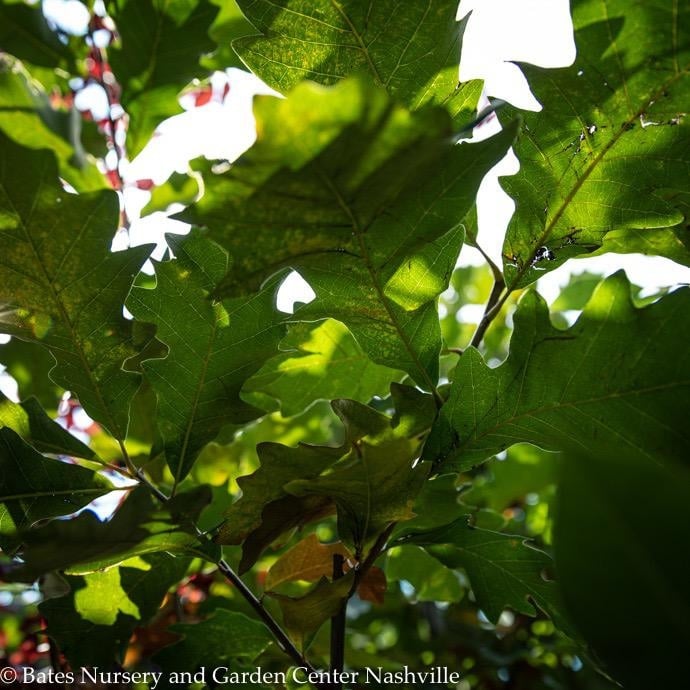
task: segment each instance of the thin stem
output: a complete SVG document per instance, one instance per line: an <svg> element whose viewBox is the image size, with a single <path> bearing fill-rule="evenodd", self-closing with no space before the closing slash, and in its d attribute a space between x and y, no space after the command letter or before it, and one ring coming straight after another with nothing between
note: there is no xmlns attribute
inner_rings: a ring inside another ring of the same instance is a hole
<svg viewBox="0 0 690 690"><path fill-rule="evenodd" d="M346 611L347 607L347 598L338 612L331 620L330 659L330 665L331 677L333 681L331 684L331 690L342 690L342 683L337 681L344 668L345 640ZM342 554L333 554L333 580L334 582L340 579L344 576L344 558Z"/></svg>
<svg viewBox="0 0 690 690"><path fill-rule="evenodd" d="M492 259L483 249L476 241L473 246L478 250L484 259L491 270L495 281L504 283L504 277L502 272L500 268Z"/></svg>
<svg viewBox="0 0 690 690"><path fill-rule="evenodd" d="M216 563L219 571L237 590L258 615L274 637L279 647L299 665L307 669L309 673L315 672L314 668L297 648L282 628L260 601L225 560L221 557ZM133 464L123 441L118 440L127 471L121 473L128 476L147 488L161 503L165 504L169 502L170 498L146 478L143 472ZM208 542L208 536L193 522L193 527L199 540L204 544Z"/></svg>
<svg viewBox="0 0 690 690"><path fill-rule="evenodd" d="M220 571L224 576L238 591L254 610L274 636L280 648L294 660L300 666L305 667L310 674L315 671L314 667L309 663L257 597L251 591L225 560L221 558L217 564Z"/></svg>
<svg viewBox="0 0 690 690"><path fill-rule="evenodd" d="M489 326L502 307L510 293L507 290L504 294L505 284L502 275L500 280L495 280L481 320L477 327L469 346L478 347L482 340Z"/></svg>
<svg viewBox="0 0 690 690"><path fill-rule="evenodd" d="M369 551L364 561L359 566L356 571L353 586L351 590L350 596L352 596L361 582L384 549L388 540L394 529L397 523L393 522L388 525L384 531L380 533L376 541Z"/></svg>

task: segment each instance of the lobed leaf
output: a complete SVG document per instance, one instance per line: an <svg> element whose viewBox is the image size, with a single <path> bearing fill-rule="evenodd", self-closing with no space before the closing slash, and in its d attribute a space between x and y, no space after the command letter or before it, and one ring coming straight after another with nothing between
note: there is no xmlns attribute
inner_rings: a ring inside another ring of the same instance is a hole
<svg viewBox="0 0 690 690"><path fill-rule="evenodd" d="M134 287L126 305L137 319L154 323L157 327L157 337L170 349L166 359L148 359L142 366L158 397L157 424L163 439L166 459L177 483L185 477L201 449L215 437L223 426L232 423L243 423L261 416L264 412L242 401L239 394L243 385L277 350L286 328L281 323L283 318L274 307L275 286L270 285L256 295L222 301L212 300L210 296L227 272L227 255L219 246L196 235L182 241L171 241L176 260L157 264L155 289Z"/></svg>
<svg viewBox="0 0 690 690"><path fill-rule="evenodd" d="M15 581L30 582L47 572L61 570L77 575L90 573L120 564L136 556L164 552L217 560L218 550L199 540L192 521L210 499L210 492L207 486L201 486L185 494L180 494L163 508L155 507L146 488L139 487L131 491L124 503L108 522L102 522L89 510L68 521L55 521L45 526L25 532L21 535L24 543L23 563L14 570L10 577Z"/></svg>
<svg viewBox="0 0 690 690"><path fill-rule="evenodd" d="M48 416L36 398L31 397L20 403L14 403L0 392L0 429L9 428L39 451L59 455L66 455L90 459L94 459L96 453Z"/></svg>
<svg viewBox="0 0 690 690"><path fill-rule="evenodd" d="M573 66L556 70L523 66L535 96L546 106L541 112L525 114L525 126L514 148L520 161L520 172L502 184L516 202L516 211L508 230L504 247L505 274L509 288L525 286L574 255L592 252L603 244L609 251L657 253L689 264L687 221L690 180L690 122L685 115L690 111L690 5L660 0L632 4L623 0L579 0L572 5L578 56Z"/></svg>
<svg viewBox="0 0 690 690"><path fill-rule="evenodd" d="M47 599L39 604L39 612L46 622L46 632L55 640L73 668L88 667L109 668L113 663L122 664L135 627L143 626L158 613L163 599L170 588L178 583L187 570L189 559L164 553L151 553L129 559L117 566L81 576L64 576L70 591L61 597Z"/></svg>
<svg viewBox="0 0 690 690"><path fill-rule="evenodd" d="M122 88L121 103L131 118L126 140L130 156L138 153L145 145L156 127L165 119L181 111L177 98L183 86L199 76L199 61L203 54L212 51L215 46L208 33L219 11L217 7L207 0L179 0L175 2L164 0L125 0L121 2L109 2L108 11L116 22L121 44L108 50L112 69Z"/></svg>
<svg viewBox="0 0 690 690"><path fill-rule="evenodd" d="M96 191L106 188L106 179L96 166L95 161L84 149L81 138L82 126L82 115L74 107L66 112L55 110L50 103L50 96L43 85L37 81L21 62L8 54L0 54L0 128L4 134L23 146L33 149L49 149L53 151L57 159L61 176L79 192ZM16 165L21 164L10 157L8 163ZM4 150L3 157L10 154Z"/></svg>
<svg viewBox="0 0 690 690"><path fill-rule="evenodd" d="M306 79L329 85L357 73L367 73L371 81L413 109L429 104L444 105L460 120L469 120L475 112L481 90L480 82L459 83L458 70L464 24L456 22L457 4L456 0L431 0L401 3L394 0L311 0L282 0L278 3L267 0L237 0L247 19L262 33L236 39L232 45L250 70L278 91L287 92Z"/></svg>
<svg viewBox="0 0 690 690"><path fill-rule="evenodd" d="M467 573L479 607L492 622L497 622L503 610L507 607L531 617L537 614L534 604L550 615L562 630L567 631L569 626L563 612L558 588L554 582L548 581L545 577L552 562L547 554L527 544L523 537L474 528L468 525L466 519L459 520L431 531L408 534L404 541L422 546L430 554L448 568L455 569L461 568Z"/></svg>
<svg viewBox="0 0 690 690"><path fill-rule="evenodd" d="M5 551L18 545L17 535L40 521L73 513L97 498L114 489L110 481L91 470L80 466L45 457L29 445L10 427L0 429L0 545ZM54 431L47 435L50 442L54 442Z"/></svg>
<svg viewBox="0 0 690 690"><path fill-rule="evenodd" d="M468 349L459 360L450 394L425 449L425 458L434 460L447 470L465 470L516 443L529 442L553 451L573 447L594 452L615 443L633 456L647 459L684 457L690 441L690 434L683 414L690 400L690 358L678 352L678 341L690 336L690 291L682 288L641 309L635 309L630 296L630 285L621 271L600 284L578 321L568 330L560 330L551 325L547 306L536 293L525 294L517 309L509 358L497 368L490 368L475 349Z"/></svg>
<svg viewBox="0 0 690 690"><path fill-rule="evenodd" d="M280 343L282 353L270 359L244 386L244 391L266 393L279 401L283 415L290 416L298 414L317 401L344 397L365 403L377 395L384 397L392 379L402 378L403 374L375 364L368 358L352 335L342 323L330 319L317 323L297 323L289 327L288 334Z"/></svg>
<svg viewBox="0 0 690 690"><path fill-rule="evenodd" d="M130 324L122 317L122 306L133 280L152 247L144 245L124 252L110 253L110 244L118 223L119 203L116 193L104 191L76 196L64 191L58 181L55 159L48 151L33 151L20 147L0 133L0 239L3 249L0 259L0 329L14 336L36 342L50 350L57 363L50 375L57 384L74 392L89 415L102 424L118 439L124 439L128 422L128 406L139 384L139 375L123 370L124 361L134 354Z"/></svg>
<svg viewBox="0 0 690 690"><path fill-rule="evenodd" d="M209 227L213 238L226 248L233 259L232 270L217 293L235 294L256 288L267 278L286 265L299 271L315 290L317 298L296 313L303 321L333 317L346 325L372 361L407 372L429 391L436 385L441 341L435 301L448 284L463 238L462 219L470 209L483 174L503 156L515 133L514 126L484 143L456 146L449 117L443 110L428 108L414 114L391 102L385 93L361 80L352 79L327 89L310 84L298 85L286 101L268 97L256 99L258 141L227 173L207 175L205 196L179 218Z"/></svg>
<svg viewBox="0 0 690 690"><path fill-rule="evenodd" d="M161 687L175 687L176 683L170 683L169 679L172 672L191 672L200 667L217 668L224 662L239 659L251 661L264 651L271 643L271 635L263 624L238 612L217 608L211 617L196 624L177 623L169 627L169 630L182 636L181 640L163 649L154 656L154 662L164 669L168 680Z"/></svg>
<svg viewBox="0 0 690 690"><path fill-rule="evenodd" d="M229 509L219 537L221 543L244 543L240 571L251 567L265 547L286 531L337 509L339 536L354 548L355 558L361 559L365 543L376 536L392 522L412 518L411 505L429 470L428 465L417 462L422 442L436 413L431 397L411 388L393 384L392 391L397 411L392 419L352 400L335 401L332 406L345 425L346 441L341 447L302 445L292 448L275 443L262 443L257 448L261 465L253 475L237 479L243 495Z"/></svg>

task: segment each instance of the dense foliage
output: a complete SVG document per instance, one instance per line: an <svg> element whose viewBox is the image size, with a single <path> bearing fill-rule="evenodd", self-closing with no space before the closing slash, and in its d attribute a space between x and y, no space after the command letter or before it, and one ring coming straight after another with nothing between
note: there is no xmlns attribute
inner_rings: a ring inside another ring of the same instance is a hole
<svg viewBox="0 0 690 690"><path fill-rule="evenodd" d="M645 297L623 274L575 276L550 308L532 283L577 255L642 252L690 266L690 3L686 0L573 0L578 56L573 66L552 70L523 66L542 112L499 111L504 130L480 143L470 142L483 85L456 81L464 24L456 21L457 0L175 0L114 0L93 8L85 37L54 30L35 3L0 1L0 331L12 337L0 347L0 361L18 384L19 400L0 399L0 568L5 587L0 606L0 664L44 670L164 671L159 687L182 687L171 674L225 666L233 670L331 669L313 688L342 687L332 674L344 668L425 671L438 666L460 673L455 688L679 688L690 643L689 528L690 290L684 287ZM140 152L161 120L179 112L178 96L185 88L202 108L212 88L202 81L215 68L242 64L284 97L256 97L257 142L235 162L199 160L154 191L154 202L193 226L189 235L168 236L170 251L146 273L149 244L111 252L112 239L131 222L121 210L123 160ZM455 268L463 243L477 246L475 199L481 180L513 145L522 167L502 184L517 203L504 243L504 264ZM316 298L288 313L277 309L277 293L292 270L306 279ZM96 123L75 110L75 95L91 83L105 90L110 108ZM401 687L444 687L443 681L407 681ZM97 509L79 511L102 496L118 497ZM266 678L240 687L285 687Z"/></svg>

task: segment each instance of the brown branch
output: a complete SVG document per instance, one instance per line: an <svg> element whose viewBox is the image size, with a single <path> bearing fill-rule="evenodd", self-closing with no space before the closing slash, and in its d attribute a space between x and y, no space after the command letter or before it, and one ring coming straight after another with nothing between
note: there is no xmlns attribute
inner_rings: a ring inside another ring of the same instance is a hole
<svg viewBox="0 0 690 690"><path fill-rule="evenodd" d="M336 680L341 677L344 666L345 644L345 634L347 599L336 615L332 617L331 622L330 655L330 670L333 681L330 686L331 690L342 690L342 683ZM334 582L340 579L344 576L344 565L345 559L342 554L333 554L333 580Z"/></svg>
<svg viewBox="0 0 690 690"><path fill-rule="evenodd" d="M503 292L505 288L505 283L502 276L499 280L495 280L481 320L477 327L470 343L470 346L477 347L479 346L489 326L502 307L510 293L508 292Z"/></svg>

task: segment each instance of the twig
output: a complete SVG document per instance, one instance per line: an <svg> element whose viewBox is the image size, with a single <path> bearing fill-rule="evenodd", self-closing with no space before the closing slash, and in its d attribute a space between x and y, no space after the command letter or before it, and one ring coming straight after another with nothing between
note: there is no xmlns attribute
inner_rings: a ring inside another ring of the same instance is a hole
<svg viewBox="0 0 690 690"><path fill-rule="evenodd" d="M308 673L314 673L315 669L305 658L261 602L245 584L224 559L220 558L217 564L220 571L229 582L233 584L238 591L254 610L274 636L280 648L294 660L300 666L306 668Z"/></svg>
<svg viewBox="0 0 690 690"><path fill-rule="evenodd" d="M333 681L331 684L331 690L342 690L342 683L335 679L340 678L344 667L345 641L345 634L347 599L336 615L332 617L331 622L330 653L330 665L331 677ZM333 554L333 580L334 582L340 579L344 576L344 558L342 554Z"/></svg>
<svg viewBox="0 0 690 690"><path fill-rule="evenodd" d="M385 547L387 542L397 523L393 522L388 525L384 531L380 533L376 541L369 551L365 559L356 570L353 585L350 594L352 596L363 579Z"/></svg>
<svg viewBox="0 0 690 690"><path fill-rule="evenodd" d="M216 563L219 571L237 590L240 594L254 610L273 635L279 647L299 665L307 669L307 673L314 673L315 669L298 649L278 623L260 601L225 560L221 557ZM121 473L146 487L161 503L165 504L169 502L170 498L145 477L144 473L133 464L123 441L118 440L127 470ZM208 543L208 537L196 524L191 523L199 540L204 544Z"/></svg>
<svg viewBox="0 0 690 690"><path fill-rule="evenodd" d="M481 320L477 327L469 346L478 347L482 340L489 326L507 300L508 297L511 293L507 289L504 293L505 284L502 279L501 282L495 282L484 312Z"/></svg>

